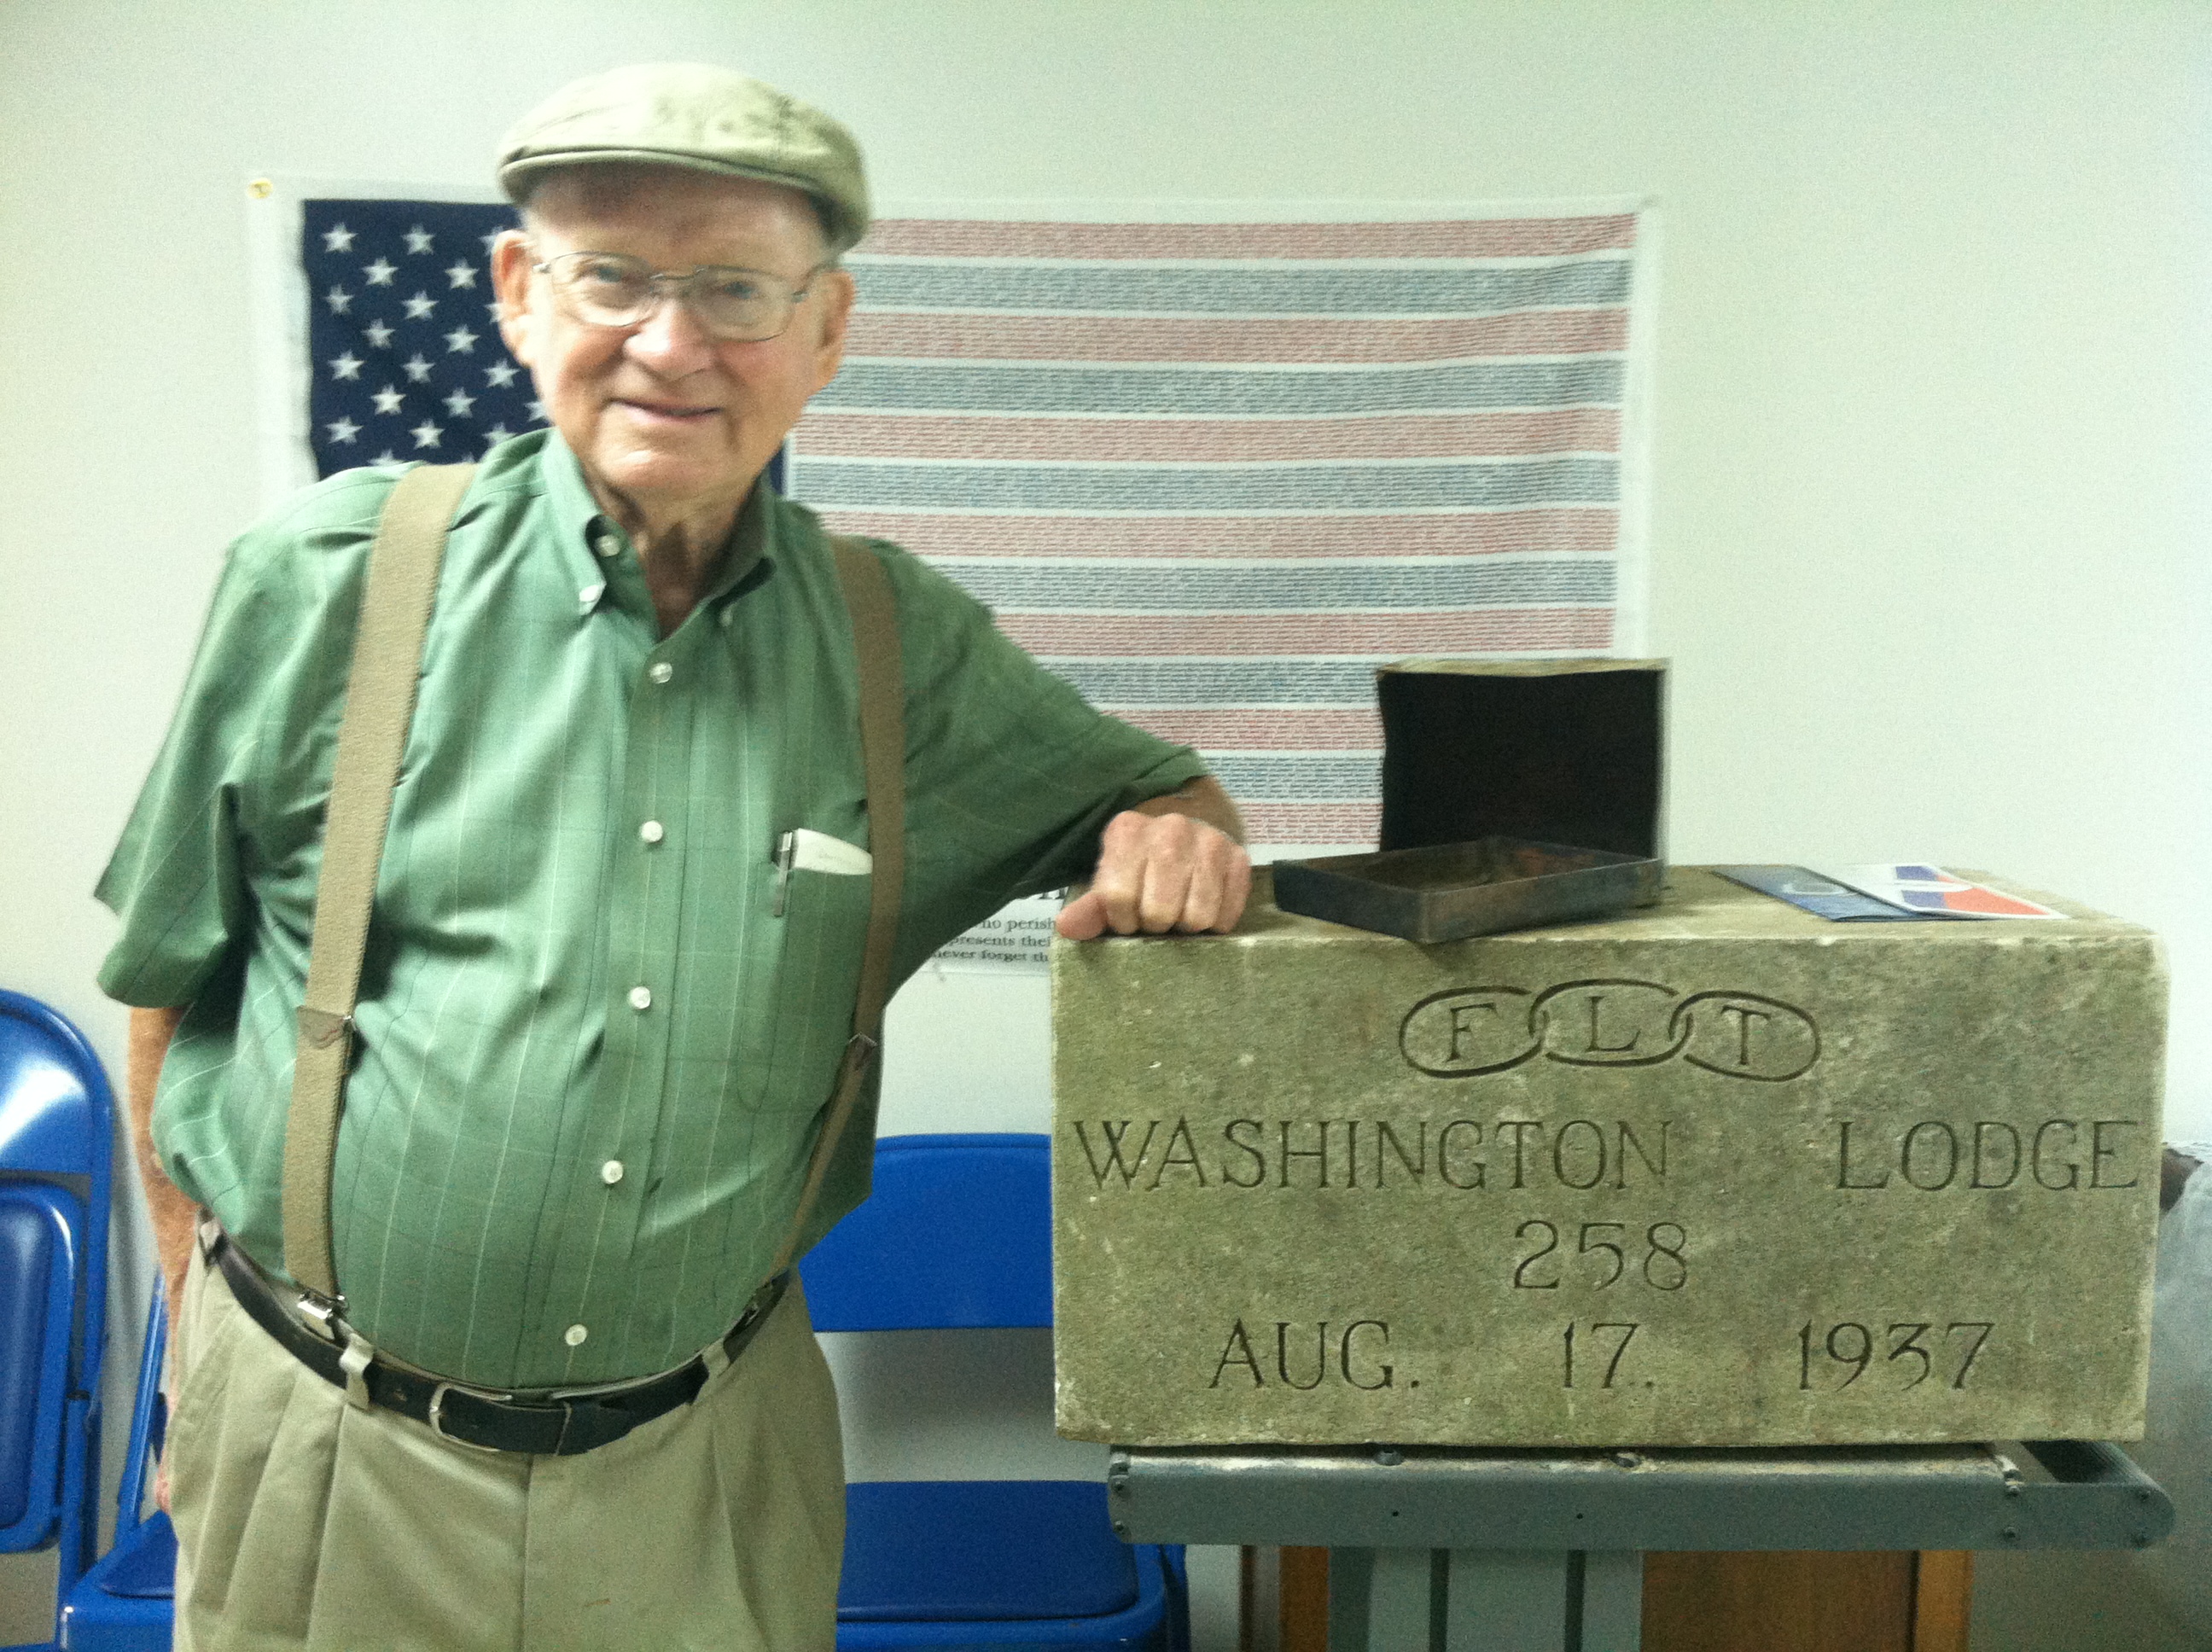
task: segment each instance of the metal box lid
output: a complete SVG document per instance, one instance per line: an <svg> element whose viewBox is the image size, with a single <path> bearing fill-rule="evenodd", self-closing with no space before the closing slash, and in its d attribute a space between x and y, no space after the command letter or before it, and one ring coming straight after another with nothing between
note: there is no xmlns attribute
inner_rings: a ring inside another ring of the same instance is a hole
<svg viewBox="0 0 2212 1652"><path fill-rule="evenodd" d="M1501 836L1663 859L1663 734L1667 661L1661 659L1463 659L1419 657L1378 671L1377 691L1385 741L1380 848L1393 850Z"/></svg>

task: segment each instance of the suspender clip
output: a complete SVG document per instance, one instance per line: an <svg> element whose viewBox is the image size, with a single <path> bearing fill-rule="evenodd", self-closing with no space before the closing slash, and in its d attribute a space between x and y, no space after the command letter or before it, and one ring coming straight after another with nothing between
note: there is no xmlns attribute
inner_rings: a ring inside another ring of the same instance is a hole
<svg viewBox="0 0 2212 1652"><path fill-rule="evenodd" d="M325 1048L343 1039L349 1039L356 1027L353 1015L337 1013L303 1005L295 1012L297 1029L307 1044L317 1048Z"/></svg>
<svg viewBox="0 0 2212 1652"><path fill-rule="evenodd" d="M296 1306L299 1317L314 1330L335 1345L343 1345L347 1339L338 1330L344 1315L345 1300L342 1293L335 1297L328 1297L306 1287L301 1287Z"/></svg>

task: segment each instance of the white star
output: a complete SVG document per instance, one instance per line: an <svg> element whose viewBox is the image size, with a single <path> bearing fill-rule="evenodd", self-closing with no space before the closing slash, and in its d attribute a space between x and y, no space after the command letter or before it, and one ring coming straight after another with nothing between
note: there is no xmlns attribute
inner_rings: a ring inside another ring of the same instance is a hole
<svg viewBox="0 0 2212 1652"><path fill-rule="evenodd" d="M358 380L360 369L363 363L349 350L339 357L332 359L329 364L336 380Z"/></svg>
<svg viewBox="0 0 2212 1652"><path fill-rule="evenodd" d="M353 297L343 288L334 285L325 297L333 314L344 314L348 313Z"/></svg>
<svg viewBox="0 0 2212 1652"><path fill-rule="evenodd" d="M450 353L471 353L479 335L463 326L444 335Z"/></svg>
<svg viewBox="0 0 2212 1652"><path fill-rule="evenodd" d="M371 463L379 465L393 465L398 464L395 455L388 447L374 457Z"/></svg>
<svg viewBox="0 0 2212 1652"><path fill-rule="evenodd" d="M410 254L419 254L427 253L431 250L433 237L418 224L410 228L404 235Z"/></svg>
<svg viewBox="0 0 2212 1652"><path fill-rule="evenodd" d="M469 416L475 398L465 392L457 389L445 398L444 404L451 414L457 417Z"/></svg>
<svg viewBox="0 0 2212 1652"><path fill-rule="evenodd" d="M421 383L428 381L431 375L431 365L418 353L404 363L404 369L411 382Z"/></svg>
<svg viewBox="0 0 2212 1652"><path fill-rule="evenodd" d="M533 420L542 422L546 421L546 414L542 400L533 398L528 404L528 411Z"/></svg>
<svg viewBox="0 0 2212 1652"><path fill-rule="evenodd" d="M501 231L495 231L478 237L488 257Z"/></svg>
<svg viewBox="0 0 2212 1652"><path fill-rule="evenodd" d="M356 234L340 222L324 234L325 251L332 252L345 252L350 251Z"/></svg>
<svg viewBox="0 0 2212 1652"><path fill-rule="evenodd" d="M485 368L486 375L490 386L494 387L506 387L511 385L518 372L518 367L511 362L502 362Z"/></svg>
<svg viewBox="0 0 2212 1652"><path fill-rule="evenodd" d="M372 399L379 414L397 414L401 410L404 397L394 386L388 386L373 395Z"/></svg>
<svg viewBox="0 0 2212 1652"><path fill-rule="evenodd" d="M490 428L485 434L488 443L495 444L509 439L511 434L502 423Z"/></svg>
<svg viewBox="0 0 2212 1652"><path fill-rule="evenodd" d="M447 276L451 288L475 288L477 275L475 268L464 261L457 261L455 264L447 268L444 272Z"/></svg>
<svg viewBox="0 0 2212 1652"><path fill-rule="evenodd" d="M435 307L435 301L432 300L426 292L419 291L416 295L403 302L408 319L426 319L432 313Z"/></svg>
<svg viewBox="0 0 2212 1652"><path fill-rule="evenodd" d="M380 349L387 347L394 329L380 319L370 323L364 330L364 335L367 340L373 347Z"/></svg>
<svg viewBox="0 0 2212 1652"><path fill-rule="evenodd" d="M331 440L337 443L350 444L355 441L361 428L346 417L327 424Z"/></svg>
<svg viewBox="0 0 2212 1652"><path fill-rule="evenodd" d="M489 319L495 325L503 319L503 307L497 300L488 302L485 307Z"/></svg>
<svg viewBox="0 0 2212 1652"><path fill-rule="evenodd" d="M411 428L409 434L414 436L417 448L432 447L437 446L442 434L442 428L427 421Z"/></svg>
<svg viewBox="0 0 2212 1652"><path fill-rule="evenodd" d="M380 257L373 264L364 267L364 273L371 285L390 285L397 268Z"/></svg>

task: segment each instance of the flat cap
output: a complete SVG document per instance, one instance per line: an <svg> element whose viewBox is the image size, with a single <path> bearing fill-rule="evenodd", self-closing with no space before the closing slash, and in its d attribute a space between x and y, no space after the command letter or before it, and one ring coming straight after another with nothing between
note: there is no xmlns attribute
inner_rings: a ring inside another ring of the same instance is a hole
<svg viewBox="0 0 2212 1652"><path fill-rule="evenodd" d="M772 85L716 65L654 63L629 66L580 79L560 89L517 122L502 141L497 161L498 181L512 200L522 201L539 173L592 163L660 164L757 179L799 190L818 203L836 253L859 241L871 218L862 155L850 131L833 118Z"/></svg>

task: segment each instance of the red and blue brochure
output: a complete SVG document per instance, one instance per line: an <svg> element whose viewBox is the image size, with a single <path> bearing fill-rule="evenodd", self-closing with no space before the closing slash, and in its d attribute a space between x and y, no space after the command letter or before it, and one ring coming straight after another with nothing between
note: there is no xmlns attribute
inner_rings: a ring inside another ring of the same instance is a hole
<svg viewBox="0 0 2212 1652"><path fill-rule="evenodd" d="M1873 921L2064 918L2064 914L1960 877L1926 863L1886 863L1813 869L1793 865L1722 865L1712 869L1735 882L1832 921Z"/></svg>

